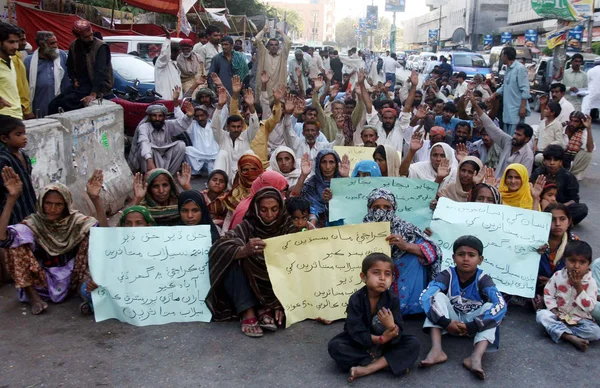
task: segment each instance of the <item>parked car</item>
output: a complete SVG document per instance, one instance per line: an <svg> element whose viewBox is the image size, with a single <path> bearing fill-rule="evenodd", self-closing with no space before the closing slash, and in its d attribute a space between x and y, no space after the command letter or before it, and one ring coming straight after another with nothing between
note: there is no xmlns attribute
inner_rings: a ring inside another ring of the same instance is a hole
<svg viewBox="0 0 600 388"><path fill-rule="evenodd" d="M397 52L396 54L398 63L404 67L406 67L406 64L407 56L405 52Z"/></svg>
<svg viewBox="0 0 600 388"><path fill-rule="evenodd" d="M416 55L409 55L406 61L406 66L405 66L407 70L413 70L414 68L414 64L415 58L419 57Z"/></svg>
<svg viewBox="0 0 600 388"><path fill-rule="evenodd" d="M496 78L497 82L501 83L503 79L504 74L503 65L501 62L500 54L502 50L505 46L494 46L490 51L490 58L488 64L491 70L491 74ZM533 55L529 47L525 47L515 46L516 54L516 59L525 58L526 62L532 62L533 59Z"/></svg>
<svg viewBox="0 0 600 388"><path fill-rule="evenodd" d="M107 36L102 39L109 45L111 53L127 54L134 51L138 53L140 58L148 62L152 63L152 60L160 54L162 46L165 40L165 37L143 36L132 35L134 36ZM183 38L171 38L171 42L179 43Z"/></svg>
<svg viewBox="0 0 600 388"><path fill-rule="evenodd" d="M465 72L467 76L467 79L472 79L475 74L482 74L484 77L490 74L490 70L485 60L482 55L474 52L456 51L447 51L438 53L449 59L451 58L450 63L452 65L454 73Z"/></svg>
<svg viewBox="0 0 600 388"><path fill-rule="evenodd" d="M126 93L127 86L134 87L135 80L140 81L136 87L141 95L155 88L154 69L153 65L133 55L115 53L111 53L111 61L113 69L114 81L113 88Z"/></svg>
<svg viewBox="0 0 600 388"><path fill-rule="evenodd" d="M437 57L437 54L430 52L424 52L420 54L419 53L418 57L416 69L417 71L421 72L426 68L427 64L434 56Z"/></svg>

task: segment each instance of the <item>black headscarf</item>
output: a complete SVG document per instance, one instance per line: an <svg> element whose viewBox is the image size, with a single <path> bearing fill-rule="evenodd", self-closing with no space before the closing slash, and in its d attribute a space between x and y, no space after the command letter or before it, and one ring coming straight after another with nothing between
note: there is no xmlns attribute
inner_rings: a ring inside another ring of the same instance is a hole
<svg viewBox="0 0 600 388"><path fill-rule="evenodd" d="M178 200L178 213L181 214L181 208L188 202L194 202L200 209L201 213L201 217L200 221L197 225L209 225L211 232L212 243L219 239L220 236L218 231L212 220L209 210L204 199L204 196L199 192L195 190L182 191L179 195Z"/></svg>

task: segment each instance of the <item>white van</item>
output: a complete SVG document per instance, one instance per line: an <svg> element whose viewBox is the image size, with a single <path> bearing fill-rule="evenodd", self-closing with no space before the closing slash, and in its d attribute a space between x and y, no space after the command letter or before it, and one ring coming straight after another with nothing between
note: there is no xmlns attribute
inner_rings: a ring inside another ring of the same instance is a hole
<svg viewBox="0 0 600 388"><path fill-rule="evenodd" d="M109 45L111 53L124 53L126 54L134 51L138 53L140 58L152 63L152 60L160 54L162 46L165 40L165 37L143 36L126 35L128 36L107 36L102 39ZM183 38L171 38L171 42L179 43Z"/></svg>
<svg viewBox="0 0 600 388"><path fill-rule="evenodd" d="M416 70L421 72L424 71L428 63L431 59L432 57L437 56L435 53L431 52L423 52L419 54L418 60L418 64L416 68Z"/></svg>

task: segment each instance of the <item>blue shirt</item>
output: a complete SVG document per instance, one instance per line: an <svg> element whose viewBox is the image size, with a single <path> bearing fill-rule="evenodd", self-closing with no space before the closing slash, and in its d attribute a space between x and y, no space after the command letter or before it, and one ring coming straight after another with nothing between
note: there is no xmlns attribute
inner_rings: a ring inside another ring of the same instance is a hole
<svg viewBox="0 0 600 388"><path fill-rule="evenodd" d="M45 117L48 113L48 105L55 97L54 61L49 59L39 58L38 63L35 94L32 102L31 103L32 113L35 114L39 111L39 117ZM60 50L60 62L64 72L60 88L61 94L70 85L70 81L67 75L67 66L66 68L67 55L64 51ZM24 61L28 82L30 81L29 76L30 66L33 55L29 55Z"/></svg>
<svg viewBox="0 0 600 388"><path fill-rule="evenodd" d="M468 120L462 120L458 118L454 117L453 116L447 124L443 120L443 116L436 116L434 123L435 126L439 126L443 127L446 131L451 130L452 132L453 137L454 135L455 129L457 125L461 122L466 122L470 124L472 127L472 122Z"/></svg>
<svg viewBox="0 0 600 388"><path fill-rule="evenodd" d="M503 96L503 123L512 125L517 124L522 120L519 116L519 110L523 99L529 100L530 96L530 86L528 73L524 66L519 61L514 61L513 64L507 67L503 84L496 92ZM530 116L531 113L528 101L526 103L526 116Z"/></svg>

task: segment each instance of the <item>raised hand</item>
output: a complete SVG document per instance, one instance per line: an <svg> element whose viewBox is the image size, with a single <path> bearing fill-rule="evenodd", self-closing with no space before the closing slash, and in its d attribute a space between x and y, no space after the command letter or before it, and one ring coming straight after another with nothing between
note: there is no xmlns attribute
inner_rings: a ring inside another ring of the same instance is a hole
<svg viewBox="0 0 600 388"><path fill-rule="evenodd" d="M314 89L315 91L319 91L323 86L325 83L322 76L318 76L318 77L314 79Z"/></svg>
<svg viewBox="0 0 600 388"><path fill-rule="evenodd" d="M10 197L17 198L22 194L23 184L18 174L16 174L14 170L10 166L6 166L2 169L1 174L5 189Z"/></svg>
<svg viewBox="0 0 600 388"><path fill-rule="evenodd" d="M450 164L449 160L444 158L441 162L438 168L437 173L437 179L441 181L442 180L449 176L450 172Z"/></svg>
<svg viewBox="0 0 600 388"><path fill-rule="evenodd" d="M463 143L459 143L456 147L455 156L457 160L459 163L462 162L463 159L468 156L468 150L467 146Z"/></svg>
<svg viewBox="0 0 600 388"><path fill-rule="evenodd" d="M296 104L296 102L291 94L289 94L286 96L285 105L285 113L288 114L293 114L295 110ZM284 89L283 91L282 89L282 95L283 93Z"/></svg>
<svg viewBox="0 0 600 388"><path fill-rule="evenodd" d="M302 156L301 163L301 172L303 176L307 176L311 173L312 169L312 161L308 153L306 153Z"/></svg>
<svg viewBox="0 0 600 388"><path fill-rule="evenodd" d="M539 175L537 179L536 180L535 184L530 183L530 185L531 193L534 198L538 198L540 197L546 183L546 177L543 175Z"/></svg>
<svg viewBox="0 0 600 388"><path fill-rule="evenodd" d="M592 126L592 119L590 115L586 115L586 120L585 118L584 124L586 128L591 130Z"/></svg>
<svg viewBox="0 0 600 388"><path fill-rule="evenodd" d="M227 90L225 88L221 87L218 90L218 105L221 109L227 102L228 96L227 94Z"/></svg>
<svg viewBox="0 0 600 388"><path fill-rule="evenodd" d="M96 169L91 176L88 181L86 187L86 191L89 197L92 201L96 199L100 198L100 193L102 189L103 183L103 173L101 169Z"/></svg>
<svg viewBox="0 0 600 388"><path fill-rule="evenodd" d="M249 106L253 106L255 102L255 98L254 93L252 89L249 88L245 90L244 96L244 100Z"/></svg>
<svg viewBox="0 0 600 388"><path fill-rule="evenodd" d="M420 120L421 120L427 117L427 115L429 112L429 108L426 104L422 104L417 108L417 112L415 114L415 119Z"/></svg>
<svg viewBox="0 0 600 388"><path fill-rule="evenodd" d="M389 80L384 84L385 89L389 89L392 84L392 82L393 81Z"/></svg>
<svg viewBox="0 0 600 388"><path fill-rule="evenodd" d="M262 83L265 84L269 82L270 78L266 70L263 70L261 73L260 78Z"/></svg>
<svg viewBox="0 0 600 388"><path fill-rule="evenodd" d="M184 102L181 108L184 113L188 116L190 117L194 116L195 110L193 104L188 100Z"/></svg>
<svg viewBox="0 0 600 388"><path fill-rule="evenodd" d="M366 70L361 68L358 72L358 80L359 84L363 84L366 78Z"/></svg>
<svg viewBox="0 0 600 388"><path fill-rule="evenodd" d="M422 148L423 144L423 137L421 132L415 131L412 136L411 138L410 147L410 151L415 152Z"/></svg>
<svg viewBox="0 0 600 388"><path fill-rule="evenodd" d="M350 160L348 156L349 155L344 154L341 161L339 168L339 172L341 177L349 177L350 173Z"/></svg>
<svg viewBox="0 0 600 388"><path fill-rule="evenodd" d="M486 174L483 182L487 184L492 186L497 187L498 183L499 183L498 180L495 175L495 169L493 168L486 168Z"/></svg>
<svg viewBox="0 0 600 388"><path fill-rule="evenodd" d="M487 174L487 167L485 166L483 166L478 173L473 176L473 183L476 185L480 183L484 182L485 178Z"/></svg>
<svg viewBox="0 0 600 388"><path fill-rule="evenodd" d="M222 87L223 85L223 84L221 80L217 74L217 73L214 72L210 74L210 76L212 81L216 87Z"/></svg>
<svg viewBox="0 0 600 388"><path fill-rule="evenodd" d="M331 98L335 98L339 92L339 86L337 85L332 85L330 88L330 96Z"/></svg>
<svg viewBox="0 0 600 388"><path fill-rule="evenodd" d="M282 101L284 94L285 96L286 89L285 91L285 86L282 85L273 89L273 97L275 101Z"/></svg>
<svg viewBox="0 0 600 388"><path fill-rule="evenodd" d="M332 71L331 69L326 72L326 80L329 82L331 82L333 78L334 74L333 69Z"/></svg>
<svg viewBox="0 0 600 388"><path fill-rule="evenodd" d="M145 197L147 192L148 185L142 174L138 172L139 173L135 173L133 187L135 204L139 204Z"/></svg>
<svg viewBox="0 0 600 388"><path fill-rule="evenodd" d="M183 162L181 169L181 172L177 172L177 180L180 186L185 190L190 190L192 189L191 182L192 171L191 167L187 162Z"/></svg>
<svg viewBox="0 0 600 388"><path fill-rule="evenodd" d="M181 87L177 85L176 85L172 91L173 99L175 101L179 100L180 94L181 96Z"/></svg>
<svg viewBox="0 0 600 388"><path fill-rule="evenodd" d="M419 81L419 74L415 71L413 70L411 73L410 78L409 78L412 85L416 87L418 85Z"/></svg>
<svg viewBox="0 0 600 388"><path fill-rule="evenodd" d="M238 94L241 92L242 88L242 82L239 76L238 75L234 75L232 79L232 93L234 94Z"/></svg>
<svg viewBox="0 0 600 388"><path fill-rule="evenodd" d="M295 102L294 115L298 116L304 113L306 106L306 100L301 98L295 98Z"/></svg>

